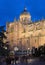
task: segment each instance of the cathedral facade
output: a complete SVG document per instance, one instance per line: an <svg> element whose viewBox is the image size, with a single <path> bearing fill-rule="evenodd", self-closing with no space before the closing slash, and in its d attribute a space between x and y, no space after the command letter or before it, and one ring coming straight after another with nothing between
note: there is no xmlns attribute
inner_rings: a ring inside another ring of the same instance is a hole
<svg viewBox="0 0 45 65"><path fill-rule="evenodd" d="M9 43L11 47L11 48L18 47L20 49L31 49L32 47L36 47L37 49L40 45L44 45L45 43L45 20L38 21L36 22L32 22L31 20L31 16L29 12L28 13L26 8L24 8L24 10L21 14L19 18L19 20L16 20L15 18L14 22L8 23L7 21L6 28L7 36L7 40Z"/></svg>

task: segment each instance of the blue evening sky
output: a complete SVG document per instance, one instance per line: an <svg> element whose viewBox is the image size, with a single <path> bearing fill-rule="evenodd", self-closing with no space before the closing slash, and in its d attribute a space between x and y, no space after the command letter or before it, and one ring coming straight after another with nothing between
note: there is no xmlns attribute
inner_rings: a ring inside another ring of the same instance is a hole
<svg viewBox="0 0 45 65"><path fill-rule="evenodd" d="M6 25L6 23L7 21L12 22L13 22L14 18L16 17L18 19L25 6L27 7L27 9L30 13L32 17L32 21L34 21L35 19L35 21L40 19L40 21L43 17L45 20L45 0L0 0L0 25Z"/></svg>

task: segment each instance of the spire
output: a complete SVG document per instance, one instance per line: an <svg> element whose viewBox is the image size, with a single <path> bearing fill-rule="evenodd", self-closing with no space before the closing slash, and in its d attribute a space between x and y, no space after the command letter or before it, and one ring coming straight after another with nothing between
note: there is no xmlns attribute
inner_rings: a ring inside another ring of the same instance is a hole
<svg viewBox="0 0 45 65"><path fill-rule="evenodd" d="M14 21L16 21L16 17L15 16Z"/></svg>

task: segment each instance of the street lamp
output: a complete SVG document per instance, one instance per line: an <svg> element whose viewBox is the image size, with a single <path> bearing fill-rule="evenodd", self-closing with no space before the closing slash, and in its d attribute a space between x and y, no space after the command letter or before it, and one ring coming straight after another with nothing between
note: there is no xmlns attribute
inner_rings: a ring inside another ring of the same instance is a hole
<svg viewBox="0 0 45 65"><path fill-rule="evenodd" d="M4 47L5 50L7 50L7 47Z"/></svg>
<svg viewBox="0 0 45 65"><path fill-rule="evenodd" d="M4 48L3 52L5 54L3 55L7 57L8 53L8 49L5 45L3 48Z"/></svg>
<svg viewBox="0 0 45 65"><path fill-rule="evenodd" d="M28 47L27 52L27 56L29 53L30 47L29 49Z"/></svg>
<svg viewBox="0 0 45 65"><path fill-rule="evenodd" d="M18 51L18 48L16 47L14 47L14 51Z"/></svg>

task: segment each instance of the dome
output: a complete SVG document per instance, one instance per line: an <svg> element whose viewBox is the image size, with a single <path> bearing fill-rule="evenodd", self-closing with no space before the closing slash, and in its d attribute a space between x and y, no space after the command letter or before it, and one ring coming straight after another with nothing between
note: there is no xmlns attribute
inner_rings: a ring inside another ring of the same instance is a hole
<svg viewBox="0 0 45 65"><path fill-rule="evenodd" d="M24 11L20 14L23 15L29 15L30 17L29 11L28 13L27 8L24 8Z"/></svg>
<svg viewBox="0 0 45 65"><path fill-rule="evenodd" d="M27 8L24 8L24 11L21 13L20 18L21 21L28 20L30 21L31 19L31 15L30 14L27 10Z"/></svg>

